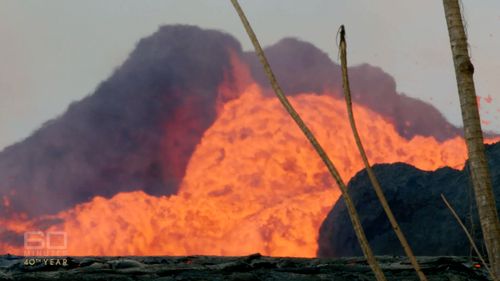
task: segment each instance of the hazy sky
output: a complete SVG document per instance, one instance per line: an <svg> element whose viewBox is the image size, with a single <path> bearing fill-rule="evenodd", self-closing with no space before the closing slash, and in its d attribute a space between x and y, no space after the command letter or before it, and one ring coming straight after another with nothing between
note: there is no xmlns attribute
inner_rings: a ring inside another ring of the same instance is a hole
<svg viewBox="0 0 500 281"><path fill-rule="evenodd" d="M246 50L250 49L250 44L229 0L150 0L146 1L126 0L44 0L0 0L0 149L24 138L46 121L63 113L69 104L91 93L100 81L104 80L124 61L139 39L155 32L160 25L176 23L190 24L227 31L238 39ZM241 3L263 45L269 45L288 35L311 42L328 53L336 61L335 34L340 24L344 24L348 32L349 64L369 63L380 67L395 78L398 91L432 103L454 124L461 124L455 80L442 4L439 0L404 1L398 0L296 0L242 0ZM475 78L478 95L493 98L491 103L482 102L481 116L492 123L486 129L500 131L500 0L463 0L473 60L476 71Z"/></svg>

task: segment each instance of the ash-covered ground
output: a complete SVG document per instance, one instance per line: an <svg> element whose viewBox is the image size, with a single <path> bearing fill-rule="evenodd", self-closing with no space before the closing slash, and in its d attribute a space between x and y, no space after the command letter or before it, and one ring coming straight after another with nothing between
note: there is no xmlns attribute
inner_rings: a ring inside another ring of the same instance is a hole
<svg viewBox="0 0 500 281"><path fill-rule="evenodd" d="M235 257L197 256L170 257L166 256L150 257L70 257L57 260L43 260L39 261L19 256L4 255L0 257L0 280L153 280L161 281L174 280L328 280L344 281L351 280L375 280L369 267L363 258L345 258L339 259L317 258L292 258L266 257L259 254L254 254L249 256ZM425 273L431 281L445 281L488 280L487 273L483 267L479 267L477 262L465 257L420 257L419 261ZM406 258L385 256L378 259L388 280L418 280Z"/></svg>

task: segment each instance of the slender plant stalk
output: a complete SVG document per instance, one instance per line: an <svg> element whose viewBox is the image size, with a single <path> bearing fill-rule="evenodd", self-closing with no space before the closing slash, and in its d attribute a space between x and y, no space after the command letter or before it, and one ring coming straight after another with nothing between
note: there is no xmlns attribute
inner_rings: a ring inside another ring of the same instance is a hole
<svg viewBox="0 0 500 281"><path fill-rule="evenodd" d="M278 83L257 38L250 25L244 13L237 0L231 0L232 3L241 20L248 35L254 47L256 52L275 93L282 104L315 149L327 167L330 173L340 187L349 215L362 250L377 280L382 281L386 279L369 245L353 202L347 191L347 188L338 171L318 141L287 99Z"/></svg>
<svg viewBox="0 0 500 281"><path fill-rule="evenodd" d="M496 278L500 280L500 223L493 190L492 181L485 152L483 137L473 78L474 69L469 56L467 38L462 19L461 8L458 0L443 0L443 4L450 42L455 71L464 128L464 135L468 153L470 171L484 240L491 268Z"/></svg>
<svg viewBox="0 0 500 281"><path fill-rule="evenodd" d="M356 144L375 192L389 220L391 225L403 248L418 276L421 281L428 281L424 273L423 273L411 248L397 222L383 192L382 188L370 164L364 148L361 141L357 128L352 107L352 101L349 82L347 64L347 46L345 38L345 29L343 25L340 28L340 55L342 74L343 88L347 109L350 124Z"/></svg>
<svg viewBox="0 0 500 281"><path fill-rule="evenodd" d="M448 208L461 227L465 233L474 250L478 256L484 266L487 270L491 277L493 281L498 281L493 274L493 273L483 258L474 241L471 235L463 223L454 209L443 194L441 194L441 197L445 204Z"/></svg>

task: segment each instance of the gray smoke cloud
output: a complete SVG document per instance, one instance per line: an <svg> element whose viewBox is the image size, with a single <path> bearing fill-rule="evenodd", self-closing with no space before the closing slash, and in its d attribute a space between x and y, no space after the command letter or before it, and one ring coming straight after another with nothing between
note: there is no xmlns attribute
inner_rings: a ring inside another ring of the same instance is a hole
<svg viewBox="0 0 500 281"><path fill-rule="evenodd" d="M219 86L231 71L229 49L241 54L240 44L227 34L212 30L204 30L191 26L174 25L161 27L156 33L140 41L125 63L121 66L89 96L70 105L63 115L47 122L25 140L9 147L0 153L0 199L7 195L10 199L10 207L0 209L0 217L21 211L30 215L54 213L90 199L97 195L109 197L119 192L141 189L150 194L159 195L175 193L191 154L203 133L212 123L216 115L216 103Z"/></svg>

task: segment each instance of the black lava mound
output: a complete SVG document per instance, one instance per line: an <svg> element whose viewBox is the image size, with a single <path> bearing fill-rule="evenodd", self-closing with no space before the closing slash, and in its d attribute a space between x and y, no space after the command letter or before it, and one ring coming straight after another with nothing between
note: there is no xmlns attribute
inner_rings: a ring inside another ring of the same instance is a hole
<svg viewBox="0 0 500 281"><path fill-rule="evenodd" d="M469 230L473 230L473 235L479 248L485 249L480 240L482 235L476 208L474 195L467 166L461 171L448 168L444 168L431 172L425 172L407 164L398 163L394 164L375 165L374 169L397 220L406 236L416 255L470 255L470 247L466 236L440 197L441 193L445 195ZM365 170L356 175L350 182L348 186L350 194L354 201L370 244L376 255L405 255L385 215L377 199ZM320 228L318 256L323 257L357 256L362 255L347 212L344 200L340 199L330 212ZM486 147L492 175L497 204L500 200L500 143Z"/></svg>

